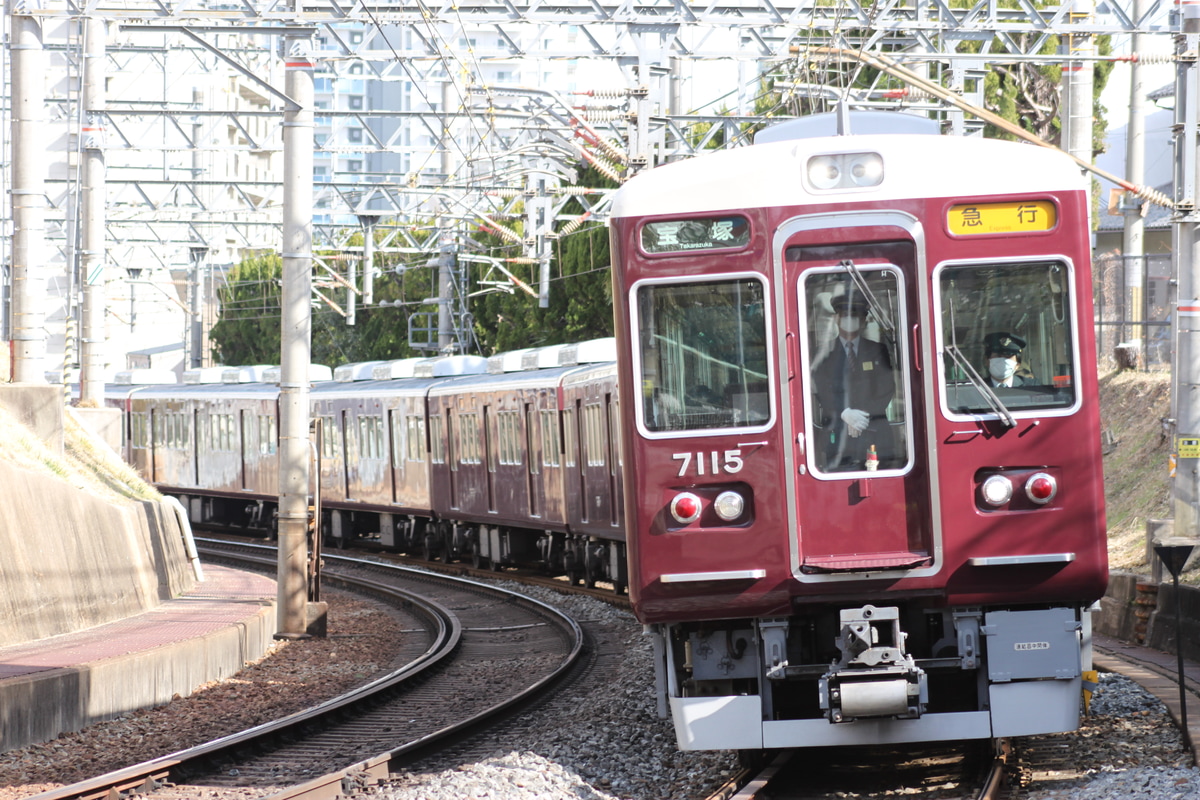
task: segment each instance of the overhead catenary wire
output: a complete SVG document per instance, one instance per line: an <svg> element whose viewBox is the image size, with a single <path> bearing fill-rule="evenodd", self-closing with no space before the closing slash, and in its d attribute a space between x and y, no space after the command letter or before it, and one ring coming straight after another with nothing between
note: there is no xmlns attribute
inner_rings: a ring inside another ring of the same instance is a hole
<svg viewBox="0 0 1200 800"><path fill-rule="evenodd" d="M824 56L837 56L856 59L861 63L886 72L927 93L1027 142L1063 153L1084 169L1117 185L1140 199L1171 209L1175 208L1175 202L1165 194L1147 186L1137 186L1090 163L1025 130L1019 126L988 110L971 104L955 92L925 78L882 54L844 48L823 47L804 50L797 48L797 52L806 52Z"/></svg>

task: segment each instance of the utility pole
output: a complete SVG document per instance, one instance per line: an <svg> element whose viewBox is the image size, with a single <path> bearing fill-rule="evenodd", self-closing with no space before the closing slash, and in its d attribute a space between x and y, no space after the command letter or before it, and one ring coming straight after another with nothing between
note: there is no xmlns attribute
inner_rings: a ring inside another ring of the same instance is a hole
<svg viewBox="0 0 1200 800"><path fill-rule="evenodd" d="M104 397L104 352L106 340L105 319L106 302L104 278L106 262L105 220L106 216L106 186L103 117L105 102L106 54L106 21L96 17L86 17L83 21L84 44L82 100L86 124L82 132L81 248L80 259L83 290L82 336L80 382L80 400L88 406L102 406Z"/></svg>
<svg viewBox="0 0 1200 800"><path fill-rule="evenodd" d="M288 36L283 39L287 104L284 114L283 267L280 395L279 400L279 497L277 587L277 638L300 638L308 635L308 507L310 481L309 432L309 368L311 353L312 183L314 134L314 84L310 37Z"/></svg>
<svg viewBox="0 0 1200 800"><path fill-rule="evenodd" d="M455 254L456 248L452 245L443 245L441 254L438 259L438 313L437 322L438 354L449 355L456 352L457 337L454 335L457 328L453 321L453 310L456 306L457 298L466 294L465 290L461 292L457 291L454 280ZM442 133L444 138L441 161L442 173L449 181L453 166L449 144L453 139L449 126L450 110L453 100L453 85L448 75L442 86Z"/></svg>
<svg viewBox="0 0 1200 800"><path fill-rule="evenodd" d="M45 261L44 215L46 147L43 119L45 64L41 24L38 18L24 13L27 5L17 0L8 0L7 11L11 23L12 147L12 203L13 225L12 252L12 380L17 383L45 384L44 363L46 352L44 324L45 281L43 273Z"/></svg>
<svg viewBox="0 0 1200 800"><path fill-rule="evenodd" d="M374 278L374 260L375 250L374 231L382 212L362 211L356 213L358 220L364 231L363 267L363 304L368 307L374 304L373 288Z"/></svg>
<svg viewBox="0 0 1200 800"><path fill-rule="evenodd" d="M191 245L189 249L190 268L189 287L189 368L194 369L202 368L204 359L203 346L203 315L204 283L203 279L205 260L209 251L206 245Z"/></svg>
<svg viewBox="0 0 1200 800"><path fill-rule="evenodd" d="M1200 179L1197 169L1200 141L1200 79L1194 54L1200 43L1200 4L1184 2L1175 49L1177 60L1175 94L1176 161L1174 234L1175 266L1178 288L1173 317L1176 334L1173 386L1175 453L1177 458L1173 489L1175 536L1194 538L1200 534L1200 347L1200 238L1197 234L1197 186Z"/></svg>
<svg viewBox="0 0 1200 800"><path fill-rule="evenodd" d="M1129 307L1124 317L1135 326L1134 336L1142 340L1141 355L1144 361L1147 353L1145 326L1139 331L1135 328L1143 319L1143 291L1146 275L1144 228L1145 201L1125 193L1123 205L1123 233L1122 248L1125 285L1128 289ZM1141 185L1145 178L1145 118L1146 92L1143 81L1144 69L1138 60L1133 60L1130 71L1130 93L1126 143L1126 165L1125 178L1130 184ZM1131 36L1131 52L1136 55L1148 51L1149 37L1139 32ZM1134 20L1141 20L1149 10L1149 0L1133 0Z"/></svg>

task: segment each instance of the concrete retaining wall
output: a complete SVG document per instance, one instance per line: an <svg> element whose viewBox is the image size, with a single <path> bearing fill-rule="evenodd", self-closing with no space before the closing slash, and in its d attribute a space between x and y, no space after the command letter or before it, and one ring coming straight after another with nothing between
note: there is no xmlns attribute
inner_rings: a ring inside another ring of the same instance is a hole
<svg viewBox="0 0 1200 800"><path fill-rule="evenodd" d="M1101 612L1093 617L1093 627L1096 632L1126 641L1142 644L1161 651L1176 652L1175 590L1171 582L1155 584L1146 576L1115 572L1111 575L1107 593L1101 601ZM1190 660L1200 660L1200 587L1180 586L1179 598L1182 613L1183 655Z"/></svg>
<svg viewBox="0 0 1200 800"><path fill-rule="evenodd" d="M167 507L156 501L105 501L56 477L38 474L0 462L0 486L4 486L0 514L0 616L0 647L84 629L139 613L195 586L178 520Z"/></svg>

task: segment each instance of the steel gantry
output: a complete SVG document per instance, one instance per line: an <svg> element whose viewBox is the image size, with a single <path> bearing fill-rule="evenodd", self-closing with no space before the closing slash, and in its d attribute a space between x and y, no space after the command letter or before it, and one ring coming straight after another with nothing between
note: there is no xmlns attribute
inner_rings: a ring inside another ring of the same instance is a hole
<svg viewBox="0 0 1200 800"><path fill-rule="evenodd" d="M525 279L544 302L552 240L580 226L580 215L563 215L569 201L583 202L587 224L603 222L607 197L577 190L574 167L582 162L619 181L640 169L716 146L741 146L754 126L790 115L794 98L845 99L862 106L906 107L936 114L957 133L970 133L982 124L960 109L913 90L883 70L869 80L837 51L882 52L980 107L988 64L1072 60L1068 70L1075 97L1091 97L1085 84L1075 85L1096 57L1088 42L1097 35L1171 32L1162 3L1106 3L1100 16L1087 3L889 2L730 0L709 3L566 0L552 4L503 0L464 3L254 2L69 2L10 0L5 70L6 149L48 142L50 167L40 188L9 158L4 159L4 240L13 291L12 339L45 335L24 299L30 248L46 247L63 299L49 306L50 329L76 314L84 287L133 279L107 267L122 265L164 277L159 293L177 292L190 310L202 266L227 265L249 251L279 251L282 234L283 117L293 102L284 88L284 39L312 41L315 88L314 243L364 256L348 243L365 215L373 215L374 251L437 253L461 240L468 225L520 218L521 231L507 230L524 249ZM17 83L18 50L39 49L48 60L46 94ZM87 223L85 167L105 156L103 222ZM107 93L101 105L83 92L85 65L102 60ZM758 105L762 76L774 75L785 102L775 107ZM88 25L96 25L107 44L98 55L86 47ZM724 92L713 92L707 71L722 63ZM323 265L345 279L345 261ZM45 109L41 120L28 115L31 101ZM1064 42L1056 56L1042 53L1054 41ZM29 207L28 196L44 198L44 207ZM192 256L204 247L205 265Z"/></svg>

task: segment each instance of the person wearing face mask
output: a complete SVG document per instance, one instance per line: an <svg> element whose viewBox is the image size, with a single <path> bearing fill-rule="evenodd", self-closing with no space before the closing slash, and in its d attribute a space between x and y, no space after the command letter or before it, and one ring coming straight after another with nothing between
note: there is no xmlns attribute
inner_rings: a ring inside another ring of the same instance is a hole
<svg viewBox="0 0 1200 800"><path fill-rule="evenodd" d="M834 297L831 301L838 334L828 353L813 369L813 386L819 407L817 417L830 436L825 445L825 470L862 470L872 444L883 468L895 449L892 432L885 412L895 393L895 379L888 349L878 342L863 337L868 308L865 298L857 294Z"/></svg>
<svg viewBox="0 0 1200 800"><path fill-rule="evenodd" d="M993 332L984 336L984 342L990 386L997 388L1021 387L1033 383L1031 375L1021 369L1021 354L1027 342L1020 337L1006 332Z"/></svg>

